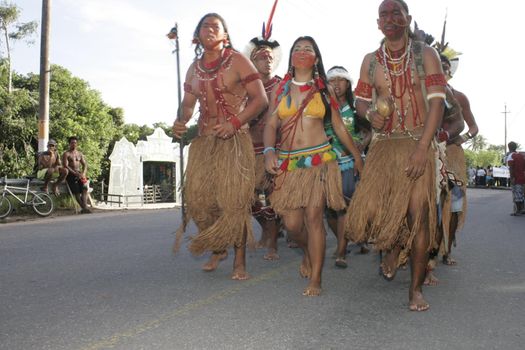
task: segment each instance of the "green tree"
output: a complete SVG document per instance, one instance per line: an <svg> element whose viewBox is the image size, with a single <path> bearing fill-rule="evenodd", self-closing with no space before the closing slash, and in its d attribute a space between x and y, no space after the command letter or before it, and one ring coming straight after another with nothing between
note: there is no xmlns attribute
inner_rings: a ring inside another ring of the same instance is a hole
<svg viewBox="0 0 525 350"><path fill-rule="evenodd" d="M9 94L4 84L0 84L0 176L18 177L32 173L35 162L35 153L33 149L37 127L38 92L34 93L24 89L18 89Z"/></svg>
<svg viewBox="0 0 525 350"><path fill-rule="evenodd" d="M11 47L11 43L19 40L26 39L27 44L32 44L31 36L36 33L38 25L36 21L34 21L23 23L17 22L20 15L20 9L14 4L9 3L3 0L0 4L0 29L3 39L6 54L8 75L8 82L7 89L8 93L12 93Z"/></svg>
<svg viewBox="0 0 525 350"><path fill-rule="evenodd" d="M98 91L91 89L86 81L73 76L69 71L62 67L52 64L51 69L50 94L50 136L58 142L59 148L62 152L67 149L67 138L72 135L79 137L79 149L86 155L88 166L88 177L95 180L103 173L103 169L109 165L104 161L110 144L118 133L116 125L121 115L118 109L113 109L104 103ZM39 76L35 74L29 74L27 78L19 80L20 88L34 92L38 92Z"/></svg>
<svg viewBox="0 0 525 350"><path fill-rule="evenodd" d="M494 166L498 166L502 164L503 154L498 151L494 150L483 150L476 152L469 150L465 150L465 155L467 167L475 166L486 167L490 165Z"/></svg>
<svg viewBox="0 0 525 350"><path fill-rule="evenodd" d="M485 137L480 134L479 134L474 137L466 142L467 147L475 152L485 149L487 146L487 141Z"/></svg>

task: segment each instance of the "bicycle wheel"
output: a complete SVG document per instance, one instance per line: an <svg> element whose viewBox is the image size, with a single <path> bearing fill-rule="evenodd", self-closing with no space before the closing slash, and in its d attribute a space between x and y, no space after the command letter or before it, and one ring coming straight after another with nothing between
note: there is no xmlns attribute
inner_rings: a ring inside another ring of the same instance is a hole
<svg viewBox="0 0 525 350"><path fill-rule="evenodd" d="M51 214L54 208L54 204L52 199L48 194L44 193L34 193L31 202L32 207L36 214L43 217L47 216Z"/></svg>
<svg viewBox="0 0 525 350"><path fill-rule="evenodd" d="M12 205L10 201L7 196L3 196L1 197L0 198L0 219L6 218L10 214L12 209Z"/></svg>

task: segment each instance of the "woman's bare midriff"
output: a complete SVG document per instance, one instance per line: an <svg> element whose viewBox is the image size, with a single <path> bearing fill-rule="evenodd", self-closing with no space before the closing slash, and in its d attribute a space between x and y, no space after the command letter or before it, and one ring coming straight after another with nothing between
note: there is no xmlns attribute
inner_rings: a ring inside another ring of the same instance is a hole
<svg viewBox="0 0 525 350"><path fill-rule="evenodd" d="M304 148L313 147L324 143L328 141L325 132L323 119L303 116L296 127L294 139L292 144L292 138L293 132L285 139L281 141L281 149L285 151L291 151ZM284 123L281 127L286 126ZM282 136L284 139L285 135Z"/></svg>

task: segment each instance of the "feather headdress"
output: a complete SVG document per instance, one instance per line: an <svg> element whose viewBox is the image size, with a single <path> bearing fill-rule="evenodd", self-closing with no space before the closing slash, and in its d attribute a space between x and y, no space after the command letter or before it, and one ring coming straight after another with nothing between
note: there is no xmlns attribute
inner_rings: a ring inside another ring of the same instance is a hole
<svg viewBox="0 0 525 350"><path fill-rule="evenodd" d="M272 22L278 0L275 0L274 4L271 11L270 16L267 23L263 22L262 35L259 37L253 37L247 45L243 51L244 55L253 61L257 54L265 50L271 51L273 54L273 70L275 70L278 66L282 56L282 51L279 43L275 40L270 39L272 32L273 26Z"/></svg>

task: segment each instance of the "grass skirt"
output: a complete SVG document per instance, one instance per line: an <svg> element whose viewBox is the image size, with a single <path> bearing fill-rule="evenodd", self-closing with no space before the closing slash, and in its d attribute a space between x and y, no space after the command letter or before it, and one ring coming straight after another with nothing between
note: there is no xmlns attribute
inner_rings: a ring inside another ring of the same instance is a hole
<svg viewBox="0 0 525 350"><path fill-rule="evenodd" d="M200 136L193 140L190 147L184 187L183 189L186 202L187 216L184 220L182 228L178 230L174 250L178 249L187 222L193 219L199 230L197 236L191 238L189 249L192 254L199 255L207 251L221 251L233 246L241 246L244 231L248 233L248 245L254 245L255 241L253 236L251 210L255 185L255 156L250 135L245 133L237 133L234 137L225 140L212 136Z"/></svg>
<svg viewBox="0 0 525 350"><path fill-rule="evenodd" d="M457 212L458 218L458 223L456 231L457 232L463 227L465 220L467 209L467 201L466 197L467 183L468 182L467 175L466 162L463 147L454 144L447 145L446 150L445 164L447 171L453 172L458 180L462 182L461 190L463 194L462 212ZM452 196L450 191L447 191L443 204L443 215L442 224L444 237L440 249L440 253L447 254L448 241L451 239L450 234L450 224L452 200Z"/></svg>
<svg viewBox="0 0 525 350"><path fill-rule="evenodd" d="M270 201L274 209L278 214L283 215L289 210L293 210L312 206L317 207L325 205L335 210L340 210L345 208L345 202L342 193L341 175L338 165L336 161L332 161L308 168L298 168L291 171L280 172L275 178L275 187L270 197ZM325 202L322 198L326 198Z"/></svg>
<svg viewBox="0 0 525 350"><path fill-rule="evenodd" d="M264 155L260 154L261 155L255 155L255 187L256 191L266 192L271 189L272 184L271 179L271 175L265 171L265 160Z"/></svg>
<svg viewBox="0 0 525 350"><path fill-rule="evenodd" d="M422 226L430 232L428 251L434 246L436 238L437 216L435 180L435 156L432 147L428 150L428 160L424 174L415 181L410 180L405 173L409 158L418 142L410 138L398 138L396 139L378 139L371 146L360 181L350 203L345 220L345 227L346 237L355 242L363 242L372 241L376 249L383 250L388 250L398 245L409 249L416 234ZM417 195L421 204L420 210L410 227L408 223L408 211L409 201L412 195Z"/></svg>

